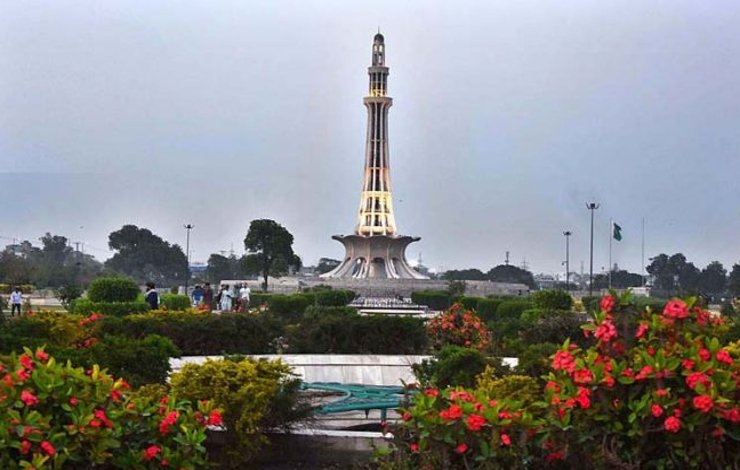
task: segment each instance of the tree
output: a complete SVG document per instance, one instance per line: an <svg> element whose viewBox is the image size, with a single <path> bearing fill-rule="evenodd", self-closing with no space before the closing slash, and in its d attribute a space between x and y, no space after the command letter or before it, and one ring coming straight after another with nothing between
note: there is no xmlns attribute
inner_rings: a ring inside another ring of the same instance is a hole
<svg viewBox="0 0 740 470"><path fill-rule="evenodd" d="M263 290L267 291L269 275L278 276L286 274L290 268L298 269L301 265L301 260L294 252L292 246L294 240L292 234L281 225L271 219L258 219L252 221L244 241L245 248L247 252L245 259L245 267L249 273L260 273L263 278Z"/></svg>
<svg viewBox="0 0 740 470"><path fill-rule="evenodd" d="M530 287L530 289L536 289L536 285L532 273L528 271L512 265L499 265L489 270L485 277L494 282L522 283Z"/></svg>
<svg viewBox="0 0 740 470"><path fill-rule="evenodd" d="M638 287L642 285L642 275L635 273L631 273L625 270L617 270L611 272L611 287L618 289L623 289L633 287ZM594 287L597 289L609 288L609 273L604 274L598 274L594 275Z"/></svg>
<svg viewBox="0 0 740 470"><path fill-rule="evenodd" d="M729 292L731 296L736 297L740 297L740 263L733 265L732 270L729 276L728 287Z"/></svg>
<svg viewBox="0 0 740 470"><path fill-rule="evenodd" d="M208 260L206 271L206 279L212 283L216 283L223 280L227 280L240 279L244 274L244 269L241 260L232 255L228 257L217 254L211 254Z"/></svg>
<svg viewBox="0 0 740 470"><path fill-rule="evenodd" d="M458 270L449 270L445 272L442 276L443 279L450 280L485 280L486 276L483 272L478 269L474 268Z"/></svg>
<svg viewBox="0 0 740 470"><path fill-rule="evenodd" d="M134 225L124 225L120 230L112 232L109 236L109 247L117 253L104 264L118 273L132 277L139 283L150 281L166 286L175 285L184 280L187 272L187 259L181 247L176 244L172 245L147 229L138 227Z"/></svg>
<svg viewBox="0 0 740 470"><path fill-rule="evenodd" d="M320 258L315 271L319 274L323 274L330 271L334 269L342 263L338 260L327 258Z"/></svg>
<svg viewBox="0 0 740 470"><path fill-rule="evenodd" d="M706 266L701 272L699 281L699 285L702 292L714 296L724 294L727 283L727 272L720 261L713 261Z"/></svg>
<svg viewBox="0 0 740 470"><path fill-rule="evenodd" d="M680 290L685 293L690 293L698 291L699 285L700 271L693 263L687 262L685 256L679 253L669 256L665 254L661 254L651 259L651 263L646 268L647 272L653 277L653 287L668 293L675 293Z"/></svg>

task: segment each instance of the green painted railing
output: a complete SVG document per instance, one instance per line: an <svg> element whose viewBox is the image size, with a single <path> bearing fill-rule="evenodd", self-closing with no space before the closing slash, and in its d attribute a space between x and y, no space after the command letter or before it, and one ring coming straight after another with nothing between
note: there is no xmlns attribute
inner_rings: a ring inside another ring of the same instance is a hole
<svg viewBox="0 0 740 470"><path fill-rule="evenodd" d="M315 412L321 414L327 414L354 411L366 411L366 417L370 410L376 409L380 410L382 420L386 419L388 409L396 409L400 407L404 397L402 386L375 386L355 384L350 384L315 382L305 383L300 387L305 390L317 390L341 393L342 397L334 401L316 407Z"/></svg>

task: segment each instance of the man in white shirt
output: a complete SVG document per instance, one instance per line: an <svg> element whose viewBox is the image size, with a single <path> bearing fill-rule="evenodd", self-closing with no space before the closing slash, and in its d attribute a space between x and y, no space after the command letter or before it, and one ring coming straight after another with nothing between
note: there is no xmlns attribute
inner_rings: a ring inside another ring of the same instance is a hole
<svg viewBox="0 0 740 470"><path fill-rule="evenodd" d="M239 294L241 301L240 307L243 312L248 312L249 310L250 299L251 291L247 284L243 284L239 291Z"/></svg>
<svg viewBox="0 0 740 470"><path fill-rule="evenodd" d="M19 316L21 316L21 307L23 299L22 293L19 287L15 287L13 291L10 296L10 302L12 306L11 309L11 317L14 316L15 311L17 310Z"/></svg>

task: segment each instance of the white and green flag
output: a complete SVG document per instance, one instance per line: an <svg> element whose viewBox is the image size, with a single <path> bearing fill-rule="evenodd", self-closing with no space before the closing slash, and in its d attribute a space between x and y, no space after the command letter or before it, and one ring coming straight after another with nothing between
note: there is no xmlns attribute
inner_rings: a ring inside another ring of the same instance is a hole
<svg viewBox="0 0 740 470"><path fill-rule="evenodd" d="M613 222L612 223L612 235L615 240L620 241L622 240L622 236L621 232L622 228L617 224Z"/></svg>

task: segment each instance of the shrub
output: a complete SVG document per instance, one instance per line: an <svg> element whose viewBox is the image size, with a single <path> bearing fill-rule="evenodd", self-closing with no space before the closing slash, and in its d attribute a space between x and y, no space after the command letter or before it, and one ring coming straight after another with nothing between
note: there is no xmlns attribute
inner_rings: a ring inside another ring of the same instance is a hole
<svg viewBox="0 0 740 470"><path fill-rule="evenodd" d="M84 315L88 315L92 313L99 313L112 316L123 316L133 314L137 314L146 312L150 310L149 304L143 300L138 300L123 302L94 302L86 298L81 298L72 302L71 307L72 313Z"/></svg>
<svg viewBox="0 0 740 470"><path fill-rule="evenodd" d="M560 344L567 339L581 343L585 340L582 333L581 326L585 320L581 315L568 311L551 311L547 312L542 312L541 317L530 323L526 323L522 327L520 334L524 342L530 344L542 343L547 342Z"/></svg>
<svg viewBox="0 0 740 470"><path fill-rule="evenodd" d="M345 306L351 302L355 297L355 293L350 290L318 290L315 294L316 305L323 306L334 306L338 307Z"/></svg>
<svg viewBox="0 0 740 470"><path fill-rule="evenodd" d="M515 369L516 374L523 374L538 379L549 372L550 358L558 349L558 345L553 343L540 343L538 344L528 344L518 355L518 363Z"/></svg>
<svg viewBox="0 0 740 470"><path fill-rule="evenodd" d="M102 277L93 281L88 288L87 297L93 302L131 302L136 300L140 292L139 287L133 279L122 277Z"/></svg>
<svg viewBox="0 0 740 470"><path fill-rule="evenodd" d="M306 416L308 409L299 402L298 393L300 381L292 375L290 367L279 361L271 362L263 360L243 359L238 361L232 360L208 360L201 365L186 364L181 371L173 375L171 381L173 391L179 396L192 401L208 399L212 399L213 403L224 410L224 422L229 434L231 447L228 454L233 465L251 460L266 441L264 432L275 427L287 427L293 422Z"/></svg>
<svg viewBox="0 0 740 470"><path fill-rule="evenodd" d="M278 294L271 295L268 299L268 306L269 312L285 321L290 322L296 321L301 318L307 308L315 303L315 295L311 293L295 294L290 295Z"/></svg>
<svg viewBox="0 0 740 470"><path fill-rule="evenodd" d="M524 311L533 308L534 304L530 301L526 300L503 300L497 308L495 318L499 320L519 318Z"/></svg>
<svg viewBox="0 0 740 470"><path fill-rule="evenodd" d="M184 311L192 307L190 299L187 295L171 294L162 294L161 297L161 304L160 308L164 310Z"/></svg>
<svg viewBox="0 0 740 470"><path fill-rule="evenodd" d="M155 334L169 338L184 355L259 354L272 352L270 344L274 338L282 335L282 327L267 315L255 316L236 313L213 315L191 312L151 312L146 314L132 315L119 318L105 318L100 327L102 334L120 335L132 338L143 338L148 335Z"/></svg>
<svg viewBox="0 0 740 470"><path fill-rule="evenodd" d="M81 297L82 293L83 293L82 288L77 285L73 284L69 284L61 287L55 290L55 295L60 301L63 307L67 310L70 306L71 302Z"/></svg>
<svg viewBox="0 0 740 470"><path fill-rule="evenodd" d="M0 468L12 470L21 469L103 468L158 469L164 466L187 469L203 468L206 464L205 441L205 424L218 422L219 415L207 402L199 403L197 412L187 403L165 395L154 400L135 396L124 381L114 379L96 366L87 372L83 369L60 364L41 349L34 352L27 349L20 357L12 356L0 369L8 369L5 377L0 383L0 422L5 423L0 428Z"/></svg>
<svg viewBox="0 0 740 470"><path fill-rule="evenodd" d="M447 345L455 345L479 349L483 349L490 345L490 335L484 323L471 311L467 310L460 304L455 304L447 311L429 320L427 324L427 332L433 347L439 349Z"/></svg>
<svg viewBox="0 0 740 470"><path fill-rule="evenodd" d="M476 310L477 312L479 302L484 298L469 296L459 296L455 301L462 304L466 309L471 310Z"/></svg>
<svg viewBox="0 0 740 470"><path fill-rule="evenodd" d="M483 320L487 322L495 318L496 312L499 306L503 302L501 299L491 298L479 298L477 304L477 313L479 317Z"/></svg>
<svg viewBox="0 0 740 470"><path fill-rule="evenodd" d="M476 379L476 389L485 391L488 396L506 400L516 400L521 402L522 406L528 408L537 402L541 396L541 386L537 380L532 377L525 375L510 375L503 377L496 377L495 371L489 367L480 374Z"/></svg>
<svg viewBox="0 0 740 470"><path fill-rule="evenodd" d="M440 311L448 309L451 305L451 297L452 297L448 291L428 290L424 290L411 293L411 299L415 304L428 306L431 309Z"/></svg>
<svg viewBox="0 0 740 470"><path fill-rule="evenodd" d="M268 303L270 298L273 294L262 292L252 292L250 295L250 306L259 306Z"/></svg>
<svg viewBox="0 0 740 470"><path fill-rule="evenodd" d="M573 301L572 296L568 292L561 290L544 290L540 291L537 291L532 294L532 299L536 307L545 310L570 310L573 305Z"/></svg>
<svg viewBox="0 0 740 470"><path fill-rule="evenodd" d="M99 364L114 374L125 378L132 386L137 387L144 384L157 383L165 383L170 370L169 358L180 356L180 352L168 338L156 335L149 335L141 339L137 339L110 335L104 337L91 348L89 354L92 362Z"/></svg>
<svg viewBox="0 0 740 470"><path fill-rule="evenodd" d="M290 352L321 354L329 353L346 354L420 354L426 351L428 341L423 320L404 316L360 316L345 310L338 310L333 314L307 317L305 321L289 331L287 340Z"/></svg>
<svg viewBox="0 0 740 470"><path fill-rule="evenodd" d="M423 386L442 388L453 386L471 387L475 385L476 379L486 368L489 364L489 359L477 350L453 345L449 345L442 348L436 357L425 359L420 364L414 364L412 368L417 379Z"/></svg>

